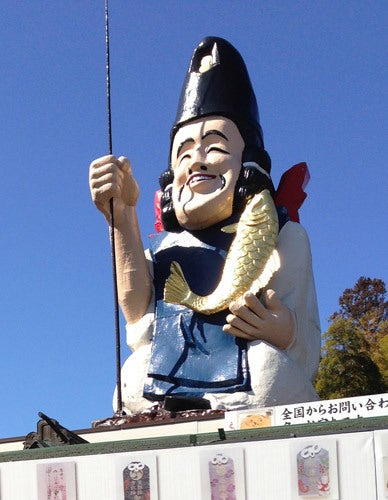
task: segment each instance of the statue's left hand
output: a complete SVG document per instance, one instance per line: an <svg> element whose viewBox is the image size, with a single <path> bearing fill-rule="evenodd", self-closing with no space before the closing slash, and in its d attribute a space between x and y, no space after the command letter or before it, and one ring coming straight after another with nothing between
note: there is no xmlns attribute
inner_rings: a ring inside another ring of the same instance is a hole
<svg viewBox="0 0 388 500"><path fill-rule="evenodd" d="M274 291L269 289L265 294L265 306L253 293L247 292L238 300L231 303L229 308L231 313L226 318L227 323L223 328L224 332L250 341L257 340L263 340L282 350L286 349L292 343L295 328L293 316L291 312L280 300Z"/></svg>

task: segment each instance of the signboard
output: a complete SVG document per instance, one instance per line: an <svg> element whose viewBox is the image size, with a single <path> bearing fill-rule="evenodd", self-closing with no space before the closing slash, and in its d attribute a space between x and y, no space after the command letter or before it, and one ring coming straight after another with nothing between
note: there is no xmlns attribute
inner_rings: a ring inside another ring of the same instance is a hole
<svg viewBox="0 0 388 500"><path fill-rule="evenodd" d="M268 408L259 408L246 410L230 411L225 413L225 430L234 430L250 428L267 427L286 425L325 422L369 417L388 416L388 393L383 394L328 400L286 405Z"/></svg>

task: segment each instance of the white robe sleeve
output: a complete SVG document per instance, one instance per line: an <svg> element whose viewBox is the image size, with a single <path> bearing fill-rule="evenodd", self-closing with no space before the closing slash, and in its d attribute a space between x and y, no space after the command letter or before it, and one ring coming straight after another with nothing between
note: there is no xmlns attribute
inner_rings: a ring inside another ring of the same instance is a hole
<svg viewBox="0 0 388 500"><path fill-rule="evenodd" d="M312 260L309 240L305 230L300 224L288 221L279 233L277 248L280 255L281 265L279 270L270 281L268 288L274 289L282 302L293 312L295 321L295 335L294 340L285 352L289 358L296 362L305 372L309 378L313 380L316 374L319 362L321 339L318 308L312 268Z"/></svg>
<svg viewBox="0 0 388 500"><path fill-rule="evenodd" d="M277 248L280 258L280 268L273 276L267 287L275 290L279 298L292 312L295 322L295 332L293 341L287 349L283 351L264 341L256 340L248 344L248 359L252 391L248 393L239 392L232 394L206 394L205 397L210 400L212 408L235 409L253 406L265 407L317 400L318 398L312 383L318 367L321 341L318 310L312 268L312 263L309 239L303 227L297 223L287 222L279 233Z"/></svg>

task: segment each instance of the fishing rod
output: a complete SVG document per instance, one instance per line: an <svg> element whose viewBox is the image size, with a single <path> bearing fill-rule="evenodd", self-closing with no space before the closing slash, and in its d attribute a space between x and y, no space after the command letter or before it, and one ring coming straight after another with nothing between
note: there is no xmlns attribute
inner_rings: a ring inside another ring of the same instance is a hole
<svg viewBox="0 0 388 500"><path fill-rule="evenodd" d="M120 333L119 310L118 295L117 274L114 227L114 199L110 198L110 214L109 235L111 252L112 264L113 285L114 305L115 336L116 356L116 374L117 406L116 415L121 417L124 413L122 407L121 369L121 356ZM105 0L105 36L106 58L106 86L107 106L108 146L109 154L113 155L112 138L111 101L110 66L109 9L108 0Z"/></svg>

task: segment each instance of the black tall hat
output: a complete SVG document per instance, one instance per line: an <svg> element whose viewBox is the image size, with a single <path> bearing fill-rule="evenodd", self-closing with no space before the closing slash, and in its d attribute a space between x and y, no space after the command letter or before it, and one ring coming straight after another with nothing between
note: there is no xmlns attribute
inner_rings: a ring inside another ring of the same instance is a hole
<svg viewBox="0 0 388 500"><path fill-rule="evenodd" d="M264 149L263 136L259 120L258 106L246 66L239 52L226 40L216 37L207 37L201 41L194 51L182 89L175 121L171 134L171 142L179 128L190 121L211 115L223 116L232 120L237 126L245 142L244 161L256 161L270 173L270 159Z"/></svg>

